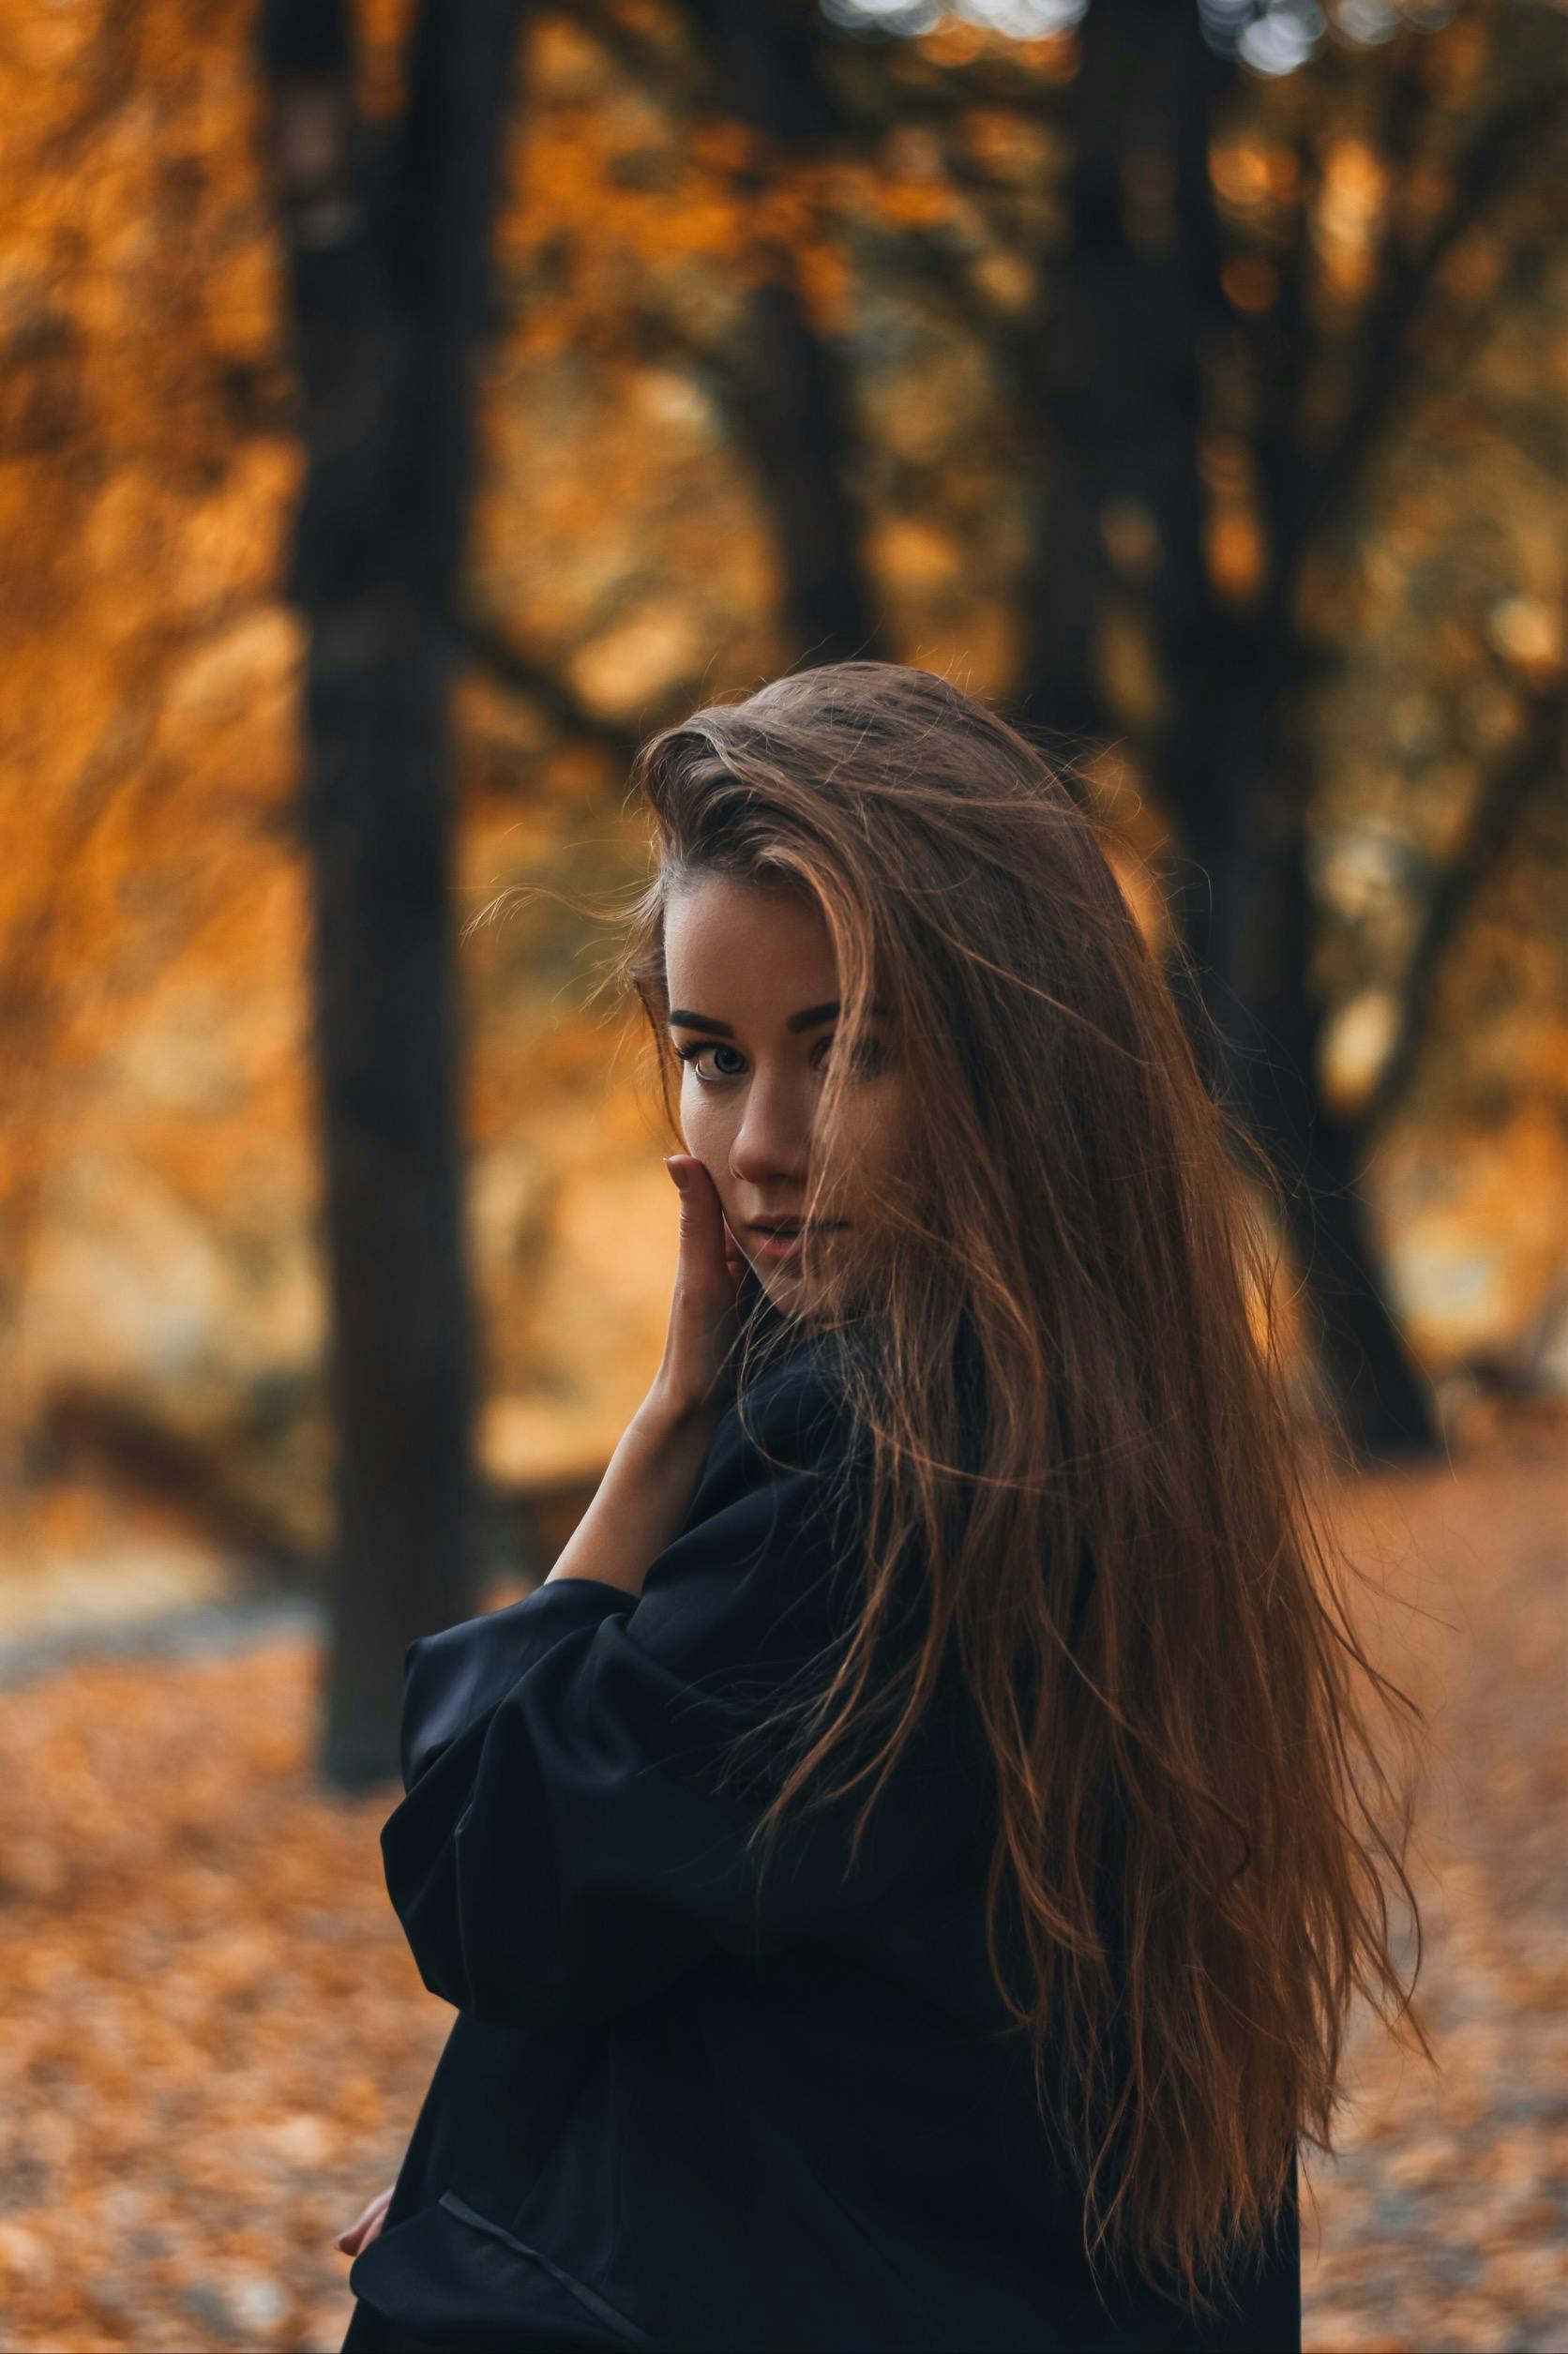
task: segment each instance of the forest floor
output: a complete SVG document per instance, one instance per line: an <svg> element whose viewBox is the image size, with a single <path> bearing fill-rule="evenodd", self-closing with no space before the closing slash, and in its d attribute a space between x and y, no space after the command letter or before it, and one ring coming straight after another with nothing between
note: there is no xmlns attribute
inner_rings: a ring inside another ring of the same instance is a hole
<svg viewBox="0 0 1568 2354"><path fill-rule="evenodd" d="M338 2349L348 2318L347 2261L330 2242L394 2173L452 2014L422 1988L384 1893L377 1833L398 1793L333 1794L313 1778L319 1645L311 1630L263 1622L235 1649L143 1639L139 1654L53 1656L10 1682L0 1714L0 2045L8 2094L0 2120L0 2342L19 2354L120 2348ZM1394 2044L1368 2013L1358 2020L1336 2159L1312 2154L1304 2173L1304 2344L1308 2349L1559 2349L1568 2344L1568 1967L1563 1945L1568 1730L1563 1715L1568 1472L1560 1442L1502 1443L1438 1470L1380 1473L1346 1493L1356 1557L1375 1582L1361 1606L1375 1656L1429 1713L1429 1758L1412 1863L1425 1941L1416 2001L1440 2067Z"/></svg>

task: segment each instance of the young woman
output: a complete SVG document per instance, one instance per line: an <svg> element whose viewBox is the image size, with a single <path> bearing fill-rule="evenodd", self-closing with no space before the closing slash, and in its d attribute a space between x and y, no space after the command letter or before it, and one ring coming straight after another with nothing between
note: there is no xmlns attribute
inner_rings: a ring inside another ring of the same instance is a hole
<svg viewBox="0 0 1568 2354"><path fill-rule="evenodd" d="M1226 1121L1201 1086L1171 998L1084 814L1029 740L935 674L852 661L789 676L656 735L638 758L656 863L619 969L648 1012L679 1152L680 1259L664 1359L566 1552L528 1599L414 1643L405 1682L402 1798L381 1834L389 1892L426 1984L458 2013L396 2183L343 2238L357 2301L343 2347L1295 2348L1301 2344L1297 2143L1328 2147L1347 2009L1356 1989L1405 2016L1380 1867L1404 1867L1369 1799L1390 1794L1363 1720L1356 1647L1271 1337L1268 1262Z"/></svg>

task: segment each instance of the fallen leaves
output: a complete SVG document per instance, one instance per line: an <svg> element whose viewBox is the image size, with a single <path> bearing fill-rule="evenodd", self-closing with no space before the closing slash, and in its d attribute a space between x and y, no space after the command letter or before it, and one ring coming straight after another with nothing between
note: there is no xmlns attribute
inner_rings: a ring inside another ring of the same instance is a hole
<svg viewBox="0 0 1568 2354"><path fill-rule="evenodd" d="M377 1834L396 1791L344 1798L315 1782L316 1654L310 1638L291 1634L226 1658L88 1659L10 1691L0 1722L0 1971L9 1994L0 2044L9 2097L0 2119L0 2339L17 2354L98 2354L98 2349L338 2348L348 2319L347 2262L330 2241L395 2174L452 2014L422 1988L384 1893ZM1428 1709L1432 1755L1414 1864L1426 1943L1416 1996L1440 2058L1438 2075L1365 2020L1353 2036L1338 2156L1304 2168L1304 2344L1310 2349L1551 2347L1568 2341L1568 1973L1563 1967L1563 1584L1568 1475L1557 1460L1498 1457L1361 1482L1347 1500L1358 1556L1378 1581L1381 1660Z"/></svg>

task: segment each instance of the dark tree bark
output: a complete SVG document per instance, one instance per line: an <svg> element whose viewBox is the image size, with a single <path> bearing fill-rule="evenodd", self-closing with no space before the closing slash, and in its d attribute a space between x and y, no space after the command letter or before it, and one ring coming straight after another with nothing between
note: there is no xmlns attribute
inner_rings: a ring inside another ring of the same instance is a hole
<svg viewBox="0 0 1568 2354"><path fill-rule="evenodd" d="M1081 64L1074 84L1068 244L1051 267L1049 309L1036 325L1027 388L1047 429L1049 474L1026 595L1023 714L1037 724L1096 735L1111 730L1096 672L1097 644L1105 601L1120 585L1132 597L1152 589L1171 609L1201 603L1206 582L1194 567L1202 504L1196 460L1201 415L1200 344L1213 279L1212 258L1178 249L1175 229L1176 181L1205 166L1199 152L1221 65L1193 34L1195 12L1153 0L1095 0L1080 29Z"/></svg>
<svg viewBox="0 0 1568 2354"><path fill-rule="evenodd" d="M859 526L847 485L848 430L844 384L836 355L816 331L802 298L793 260L786 245L761 236L752 249L755 279L749 304L748 398L743 415L779 551L785 616L794 665L877 656L881 650L864 578ZM841 126L821 76L815 0L692 0L692 17L714 65L720 105L752 134L752 154L736 176L743 202L761 195L776 167L836 134Z"/></svg>
<svg viewBox="0 0 1568 2354"><path fill-rule="evenodd" d="M463 1230L458 1026L449 913L451 797L449 697L457 641L456 598L473 470L473 367L487 295L500 154L521 13L519 0L424 0L409 40L406 111L393 134L372 140L355 107L353 23L341 0L264 0L258 43L271 95L270 148L282 215L308 461L287 587L309 625L302 817L313 893L313 964L339 1511L323 1747L323 1771L344 1787L395 1775L404 1655L411 1639L478 1609L477 1530L472 1463L472 1314Z"/></svg>
<svg viewBox="0 0 1568 2354"><path fill-rule="evenodd" d="M1281 1179L1290 1238L1318 1314L1321 1358L1361 1455L1427 1450L1437 1442L1431 1403L1390 1314L1358 1187L1356 1141L1319 1102L1317 1075L1321 1011L1308 990L1312 914L1304 853L1310 777L1304 757L1303 701L1316 672L1293 620L1299 546L1274 566L1258 605L1241 611L1216 596L1205 552L1206 494L1199 469L1207 340L1228 322L1208 163L1214 106L1230 69L1206 47L1196 9L1157 0L1096 0L1084 20L1074 98L1073 241L1041 340L1040 404L1051 430L1054 484L1043 516L1026 712L1037 723L1103 733L1107 720L1091 680L1094 638L1107 597L1120 586L1146 613L1158 652L1164 701L1145 730L1154 775L1182 837L1169 878L1172 911L1199 980L1198 1003L1175 974L1202 1064L1217 1094L1239 1113ZM1268 441L1292 432L1300 352L1286 323L1259 462L1291 483L1289 455Z"/></svg>

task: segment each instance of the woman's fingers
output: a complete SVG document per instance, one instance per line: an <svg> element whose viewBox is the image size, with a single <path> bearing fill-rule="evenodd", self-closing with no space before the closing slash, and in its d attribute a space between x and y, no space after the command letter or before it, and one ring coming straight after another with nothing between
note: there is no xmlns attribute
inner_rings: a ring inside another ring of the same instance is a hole
<svg viewBox="0 0 1568 2354"><path fill-rule="evenodd" d="M343 2251L345 2256L355 2256L369 2246L386 2219L386 2207L391 2199L391 2192L382 2192L382 2196L372 2199L363 2214L357 2215L345 2231L340 2231L333 2244Z"/></svg>
<svg viewBox="0 0 1568 2354"><path fill-rule="evenodd" d="M680 1248L672 1305L663 1361L654 1389L663 1407L686 1416L713 1410L717 1404L735 1333L738 1288L746 1264L724 1218L716 1189L704 1165L692 1154L671 1154L666 1164L680 1193Z"/></svg>
<svg viewBox="0 0 1568 2354"><path fill-rule="evenodd" d="M380 2233L395 2185L389 2185L370 2201L350 2227L335 2237L334 2245L352 2256L356 2256Z"/></svg>
<svg viewBox="0 0 1568 2354"><path fill-rule="evenodd" d="M731 1254L735 1244L721 1208L717 1190L704 1164L692 1154L675 1154L667 1163L680 1196L680 1280L706 1302L726 1305L731 1303Z"/></svg>

